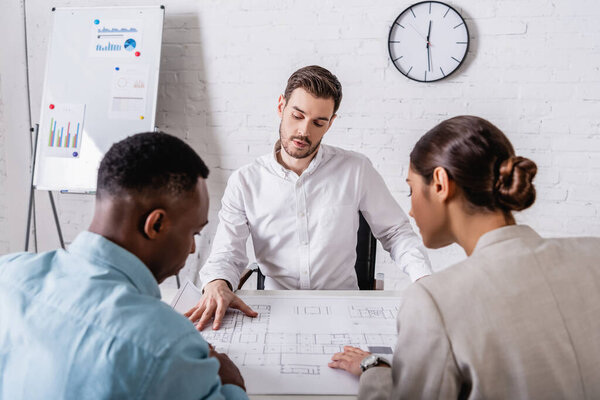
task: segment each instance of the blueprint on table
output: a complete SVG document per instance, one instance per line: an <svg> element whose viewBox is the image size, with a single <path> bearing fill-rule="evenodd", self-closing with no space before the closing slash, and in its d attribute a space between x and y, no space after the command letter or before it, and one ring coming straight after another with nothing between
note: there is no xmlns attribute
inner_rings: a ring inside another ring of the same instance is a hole
<svg viewBox="0 0 600 400"><path fill-rule="evenodd" d="M321 297L296 295L291 294L266 296L242 296L243 300L259 314L257 318L251 318L236 310L228 311L219 330L214 332L210 326L202 331L203 337L219 351L226 353L239 368L245 380L248 394L356 394L358 390L358 378L344 371L331 369L327 365L334 353L341 351L344 345L352 345L391 358L396 339L396 326L395 322L399 301L398 297L345 297L328 295Z"/></svg>

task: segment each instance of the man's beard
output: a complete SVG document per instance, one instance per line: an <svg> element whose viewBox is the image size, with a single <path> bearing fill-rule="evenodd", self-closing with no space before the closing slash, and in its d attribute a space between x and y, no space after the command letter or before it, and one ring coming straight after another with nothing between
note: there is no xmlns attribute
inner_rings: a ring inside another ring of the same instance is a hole
<svg viewBox="0 0 600 400"><path fill-rule="evenodd" d="M301 136L297 136L291 137L287 140L284 140L282 132L282 123L280 123L279 129L281 146L283 147L285 152L290 156L297 159L301 159L306 158L310 156L319 148L321 141L320 141L314 146L312 146L312 142L307 138ZM297 140L308 144L307 149L303 150L295 149L292 143L293 140ZM307 151L304 153L297 154L302 151Z"/></svg>

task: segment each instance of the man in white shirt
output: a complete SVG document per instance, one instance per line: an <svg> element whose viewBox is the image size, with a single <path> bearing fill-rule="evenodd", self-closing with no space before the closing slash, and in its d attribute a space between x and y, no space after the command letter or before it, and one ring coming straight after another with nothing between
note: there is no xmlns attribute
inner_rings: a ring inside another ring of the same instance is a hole
<svg viewBox="0 0 600 400"><path fill-rule="evenodd" d="M284 94L279 97L277 109L281 122L279 130L280 139L275 145L273 152L234 172L228 181L219 215L220 221L209 258L200 272L204 293L199 303L186 314L201 330L214 316L213 329L218 329L227 307L238 308L249 316L256 316L255 312L233 293L248 262L245 243L251 234L257 263L265 277L265 289L358 289L355 269L357 232L359 224L359 210L363 214L373 233L393 259L413 281L431 273L424 247L412 229L407 217L392 196L381 177L367 158L361 154L321 144L321 140L333 123L342 98L341 84L331 72L319 66L308 66L297 71L289 78Z"/></svg>

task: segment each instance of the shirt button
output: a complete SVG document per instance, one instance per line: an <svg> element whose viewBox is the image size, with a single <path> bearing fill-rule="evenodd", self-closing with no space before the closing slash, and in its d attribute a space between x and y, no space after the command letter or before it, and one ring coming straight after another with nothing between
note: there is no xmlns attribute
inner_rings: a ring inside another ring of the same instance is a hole
<svg viewBox="0 0 600 400"><path fill-rule="evenodd" d="M298 216L300 217L304 217L305 213L304 215L304 212L299 212Z"/></svg>
<svg viewBox="0 0 600 400"><path fill-rule="evenodd" d="M304 241L300 243L304 246L308 245L308 242L306 241Z"/></svg>

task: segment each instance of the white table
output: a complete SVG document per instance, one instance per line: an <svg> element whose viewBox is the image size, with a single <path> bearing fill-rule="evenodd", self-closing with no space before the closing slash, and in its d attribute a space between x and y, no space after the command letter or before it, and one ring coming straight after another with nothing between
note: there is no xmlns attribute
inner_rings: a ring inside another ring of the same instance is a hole
<svg viewBox="0 0 600 400"><path fill-rule="evenodd" d="M397 297L400 303L400 297L402 292L398 291L337 291L333 290L327 291L317 290L295 291L272 291L242 290L235 293L242 298L247 295L258 296L268 296L292 294L295 296L320 297L329 296L340 296L355 297L362 296L391 298L389 297ZM355 399L357 396L325 395L250 395L251 400L273 400L277 399L300 400L316 400L320 399L327 400L338 400Z"/></svg>

